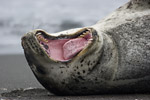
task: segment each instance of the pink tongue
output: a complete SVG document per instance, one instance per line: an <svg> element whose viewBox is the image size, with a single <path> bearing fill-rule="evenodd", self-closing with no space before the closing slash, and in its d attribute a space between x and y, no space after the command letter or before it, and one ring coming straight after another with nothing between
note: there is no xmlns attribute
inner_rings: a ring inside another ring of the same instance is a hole
<svg viewBox="0 0 150 100"><path fill-rule="evenodd" d="M83 49L88 43L88 41L84 38L78 38L74 39L70 39L54 40L49 40L48 44L46 44L50 47L48 48L50 49L46 50L51 58L55 59L56 60L63 61L68 60L70 59Z"/></svg>
<svg viewBox="0 0 150 100"><path fill-rule="evenodd" d="M64 59L70 59L74 56L85 47L88 43L88 41L86 39L82 38L75 38L77 39L72 39L66 42L63 46L64 55Z"/></svg>
<svg viewBox="0 0 150 100"><path fill-rule="evenodd" d="M62 40L49 40L48 44L47 44L49 48L50 49L46 50L49 56L55 60L62 61L64 61L65 60L63 56L63 45L70 39L64 39Z"/></svg>

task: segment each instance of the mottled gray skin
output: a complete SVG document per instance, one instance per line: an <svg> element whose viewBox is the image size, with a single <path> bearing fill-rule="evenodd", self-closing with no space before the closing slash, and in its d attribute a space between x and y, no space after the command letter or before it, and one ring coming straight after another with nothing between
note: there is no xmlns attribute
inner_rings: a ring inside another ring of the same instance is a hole
<svg viewBox="0 0 150 100"><path fill-rule="evenodd" d="M90 27L95 30L98 35L99 41L96 41L99 47L93 46L89 49L85 55L81 55L81 57L75 59L70 63L65 63L51 61L44 53L39 46L35 41L33 34L37 31L30 32L22 39L22 43L25 53L28 62L35 75L40 82L45 88L54 93L58 95L87 95L91 94L114 93L141 93L150 92L150 32L150 0L131 0L131 1L118 9L110 15L96 24ZM67 33L70 31L68 29Z"/></svg>

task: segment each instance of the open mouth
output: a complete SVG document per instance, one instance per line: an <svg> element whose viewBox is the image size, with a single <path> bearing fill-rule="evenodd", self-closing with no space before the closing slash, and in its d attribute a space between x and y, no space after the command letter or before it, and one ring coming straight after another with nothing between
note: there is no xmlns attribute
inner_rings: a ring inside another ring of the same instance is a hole
<svg viewBox="0 0 150 100"><path fill-rule="evenodd" d="M83 29L74 34L68 35L61 35L57 37L53 36L47 34L42 32L43 31L39 31L36 33L36 37L39 42L39 43L41 46L45 51L50 58L57 61L68 61L70 60L78 54L83 50L88 47L89 43L90 45L93 39L92 37L92 33L91 29L84 28L86 29Z"/></svg>

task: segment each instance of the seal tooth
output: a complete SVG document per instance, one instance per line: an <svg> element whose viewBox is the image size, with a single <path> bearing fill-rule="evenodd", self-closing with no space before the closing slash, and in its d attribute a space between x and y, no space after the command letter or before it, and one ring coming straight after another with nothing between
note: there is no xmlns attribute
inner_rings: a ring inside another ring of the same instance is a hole
<svg viewBox="0 0 150 100"><path fill-rule="evenodd" d="M42 32L41 34L40 32L35 35L38 36L42 34Z"/></svg>
<svg viewBox="0 0 150 100"><path fill-rule="evenodd" d="M82 38L88 33L84 32L78 37L80 38Z"/></svg>
<svg viewBox="0 0 150 100"><path fill-rule="evenodd" d="M84 32L78 37L81 38L82 38L86 35L91 33L90 30L88 30Z"/></svg>
<svg viewBox="0 0 150 100"><path fill-rule="evenodd" d="M90 33L89 29L87 32L86 30L86 34L89 34Z"/></svg>
<svg viewBox="0 0 150 100"><path fill-rule="evenodd" d="M87 33L85 32L82 34L85 35Z"/></svg>
<svg viewBox="0 0 150 100"><path fill-rule="evenodd" d="M46 43L48 43L48 40L47 40L43 38Z"/></svg>
<svg viewBox="0 0 150 100"><path fill-rule="evenodd" d="M49 41L45 39L39 34L36 35L36 36L38 40L46 43Z"/></svg>
<svg viewBox="0 0 150 100"><path fill-rule="evenodd" d="M78 37L81 38L85 36L84 34L83 34Z"/></svg>

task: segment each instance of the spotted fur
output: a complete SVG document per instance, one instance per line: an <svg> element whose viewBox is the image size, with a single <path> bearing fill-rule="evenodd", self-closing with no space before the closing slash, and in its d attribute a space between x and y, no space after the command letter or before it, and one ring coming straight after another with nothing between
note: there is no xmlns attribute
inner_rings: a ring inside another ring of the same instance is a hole
<svg viewBox="0 0 150 100"><path fill-rule="evenodd" d="M130 2L119 8L107 17L96 24L90 27L94 31L92 31L96 38L90 48L89 48L84 52L80 55L78 55L69 62L60 62L51 60L45 53L41 48L36 39L34 35L39 30L35 30L26 34L22 39L22 45L24 49L25 55L29 64L29 65L37 78L42 85L51 92L52 92L58 95L86 95L91 94L114 93L137 93L150 92L150 72L149 74L150 68L150 28L149 30L150 24L150 5L149 0L131 0ZM61 32L55 34L56 37L62 34L71 34L81 29L79 28L77 29L73 29Z"/></svg>

